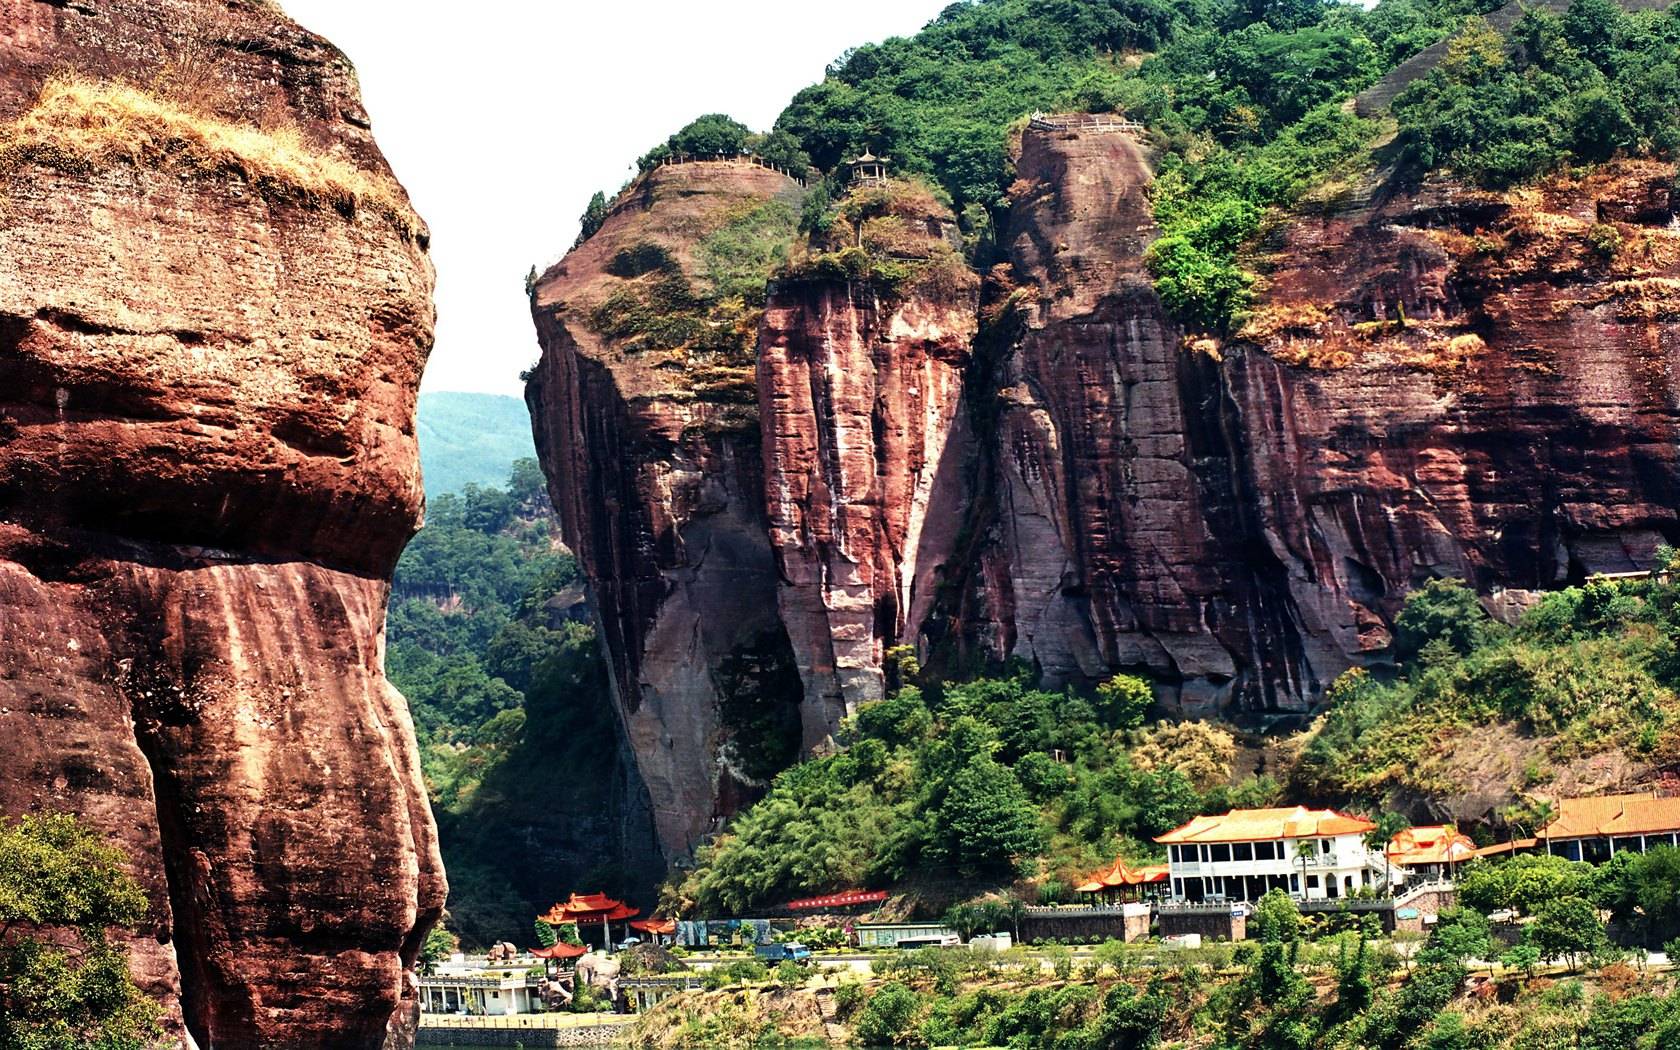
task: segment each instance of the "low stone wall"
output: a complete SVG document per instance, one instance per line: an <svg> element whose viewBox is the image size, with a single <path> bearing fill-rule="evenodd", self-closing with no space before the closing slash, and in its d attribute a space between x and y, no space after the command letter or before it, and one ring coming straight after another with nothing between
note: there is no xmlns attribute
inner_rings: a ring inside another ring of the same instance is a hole
<svg viewBox="0 0 1680 1050"><path fill-rule="evenodd" d="M1152 911L1146 903L1085 908L1029 908L1020 921L1021 939L1026 943L1054 938L1063 941L1075 940L1112 939L1133 942L1149 938Z"/></svg>
<svg viewBox="0 0 1680 1050"><path fill-rule="evenodd" d="M1185 910L1162 909L1157 916L1159 935L1164 938L1189 934L1200 934L1205 941L1240 941L1246 939L1247 915L1233 914L1230 908Z"/></svg>
<svg viewBox="0 0 1680 1050"><path fill-rule="evenodd" d="M1432 919L1445 911L1452 911L1456 906L1456 889L1450 885L1431 888L1415 895L1402 895L1395 909L1386 917L1385 926L1391 933L1397 930L1421 933L1427 929L1427 920Z"/></svg>

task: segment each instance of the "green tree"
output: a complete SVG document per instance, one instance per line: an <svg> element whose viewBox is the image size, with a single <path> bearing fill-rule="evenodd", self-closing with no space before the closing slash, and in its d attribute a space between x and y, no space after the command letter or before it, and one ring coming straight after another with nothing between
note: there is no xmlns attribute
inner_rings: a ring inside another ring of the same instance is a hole
<svg viewBox="0 0 1680 1050"><path fill-rule="evenodd" d="M1096 687L1097 709L1099 715L1107 725L1117 728L1134 728L1141 725L1154 701L1154 694L1148 682L1134 675L1115 675Z"/></svg>
<svg viewBox="0 0 1680 1050"><path fill-rule="evenodd" d="M609 203L605 194L598 190L593 194L580 218L580 233L573 246L574 248L582 244L595 235L605 223L609 209ZM534 281L529 283L534 287Z"/></svg>
<svg viewBox="0 0 1680 1050"><path fill-rule="evenodd" d="M1301 915L1293 899L1285 891L1274 889L1266 893L1256 905L1248 923L1255 937L1263 943L1275 943L1291 945L1298 941L1301 935Z"/></svg>
<svg viewBox="0 0 1680 1050"><path fill-rule="evenodd" d="M1037 815L1012 773L987 755L975 754L951 779L944 798L934 815L935 840L931 856L948 861L964 875L1001 875L1015 872L1020 859L1034 855L1045 847L1044 835Z"/></svg>
<svg viewBox="0 0 1680 1050"><path fill-rule="evenodd" d="M1518 969L1531 979L1542 960L1541 952L1535 945L1528 943L1520 943L1513 946L1500 957L1500 964L1509 969Z"/></svg>
<svg viewBox="0 0 1680 1050"><path fill-rule="evenodd" d="M141 994L129 971L127 949L108 940L108 928L133 929L146 914L147 900L139 885L126 872L123 854L105 845L76 818L66 813L0 819L0 1050L140 1050L161 1039L157 1006Z"/></svg>
<svg viewBox="0 0 1680 1050"><path fill-rule="evenodd" d="M893 981L883 985L872 994L853 1024L853 1035L860 1044L867 1046L887 1046L902 1045L914 1036L912 1022L920 1007L916 993L906 985Z"/></svg>
<svg viewBox="0 0 1680 1050"><path fill-rule="evenodd" d="M459 950L459 939L440 923L429 931L423 942L418 959L421 973L429 975L435 972L437 965ZM550 941L552 945L552 929L550 929Z"/></svg>
<svg viewBox="0 0 1680 1050"><path fill-rule="evenodd" d="M537 946L541 948L551 948L558 940L553 926L539 918L533 921L533 931Z"/></svg>
<svg viewBox="0 0 1680 1050"><path fill-rule="evenodd" d="M1492 622L1481 606L1474 592L1458 580L1436 579L1410 594L1395 623L1396 654L1404 660L1418 655L1430 642L1443 642L1454 652L1464 656L1482 644L1493 630Z"/></svg>
<svg viewBox="0 0 1680 1050"><path fill-rule="evenodd" d="M1547 901L1537 909L1533 922L1524 929L1524 943L1532 945L1546 959L1564 958L1573 973L1580 958L1600 950L1608 943L1605 928L1591 902L1585 898L1570 896Z"/></svg>
<svg viewBox="0 0 1680 1050"><path fill-rule="evenodd" d="M1402 814L1391 811L1384 811L1373 820L1374 827L1364 837L1364 843L1367 848L1380 851L1384 859L1385 873L1384 884L1385 892L1392 894L1392 871L1389 855L1389 846L1397 835L1411 827L1410 821Z"/></svg>
<svg viewBox="0 0 1680 1050"><path fill-rule="evenodd" d="M671 136L667 144L676 152L692 156L705 157L717 155L735 156L744 151L750 132L746 126L725 114L713 113L697 118Z"/></svg>

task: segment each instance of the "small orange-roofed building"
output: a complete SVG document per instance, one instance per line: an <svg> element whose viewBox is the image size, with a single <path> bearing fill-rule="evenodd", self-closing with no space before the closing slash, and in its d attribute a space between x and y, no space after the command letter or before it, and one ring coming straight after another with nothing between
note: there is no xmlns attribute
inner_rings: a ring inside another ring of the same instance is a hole
<svg viewBox="0 0 1680 1050"><path fill-rule="evenodd" d="M1076 892L1110 902L1121 900L1141 900L1146 896L1156 895L1169 883L1169 869L1165 865L1131 868L1120 858L1116 858L1113 866L1090 875L1087 880L1076 887Z"/></svg>
<svg viewBox="0 0 1680 1050"><path fill-rule="evenodd" d="M1573 860L1599 863L1608 861L1615 853L1629 851L1642 852L1658 844L1674 845L1680 835L1680 798L1652 792L1559 800L1556 804L1556 817L1538 832L1537 836L1546 852Z"/></svg>
<svg viewBox="0 0 1680 1050"><path fill-rule="evenodd" d="M1451 878L1460 865L1479 856L1475 842L1452 826L1419 826L1406 829L1394 836L1387 847L1388 863L1398 870L1399 880L1409 884Z"/></svg>
<svg viewBox="0 0 1680 1050"><path fill-rule="evenodd" d="M1386 878L1383 856L1365 845L1364 836L1376 826L1366 819L1326 809L1312 810L1298 806L1290 808L1235 810L1223 814L1199 816L1155 840L1169 847L1170 894L1174 901L1253 902L1275 888L1305 901L1349 897L1362 888L1383 886Z"/></svg>

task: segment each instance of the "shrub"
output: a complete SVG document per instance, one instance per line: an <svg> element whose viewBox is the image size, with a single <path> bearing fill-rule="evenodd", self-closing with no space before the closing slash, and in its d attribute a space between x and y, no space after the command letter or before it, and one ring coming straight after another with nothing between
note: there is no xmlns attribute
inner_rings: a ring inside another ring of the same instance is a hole
<svg viewBox="0 0 1680 1050"><path fill-rule="evenodd" d="M913 1021L920 1008L919 998L910 988L899 982L888 982L872 994L853 1026L853 1035L858 1042L867 1046L889 1046L903 1044L913 1033Z"/></svg>
<svg viewBox="0 0 1680 1050"><path fill-rule="evenodd" d="M365 209L388 218L405 236L417 236L423 227L398 186L382 172L365 171L343 157L323 153L306 142L296 127L265 130L194 112L127 84L63 73L48 81L34 105L9 124L0 125L0 170L21 159L56 166L106 166L123 163L209 175L232 173L243 177L269 196L351 211Z"/></svg>

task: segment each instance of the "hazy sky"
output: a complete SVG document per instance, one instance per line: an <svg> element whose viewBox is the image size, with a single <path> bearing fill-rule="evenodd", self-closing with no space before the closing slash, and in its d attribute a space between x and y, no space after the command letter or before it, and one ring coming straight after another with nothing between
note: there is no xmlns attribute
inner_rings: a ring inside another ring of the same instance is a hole
<svg viewBox="0 0 1680 1050"><path fill-rule="evenodd" d="M438 280L437 344L423 388L520 393L518 374L538 357L522 280L532 264L542 269L558 259L576 236L578 219L593 191L615 192L632 173L635 158L697 114L726 111L758 131L767 128L794 92L820 78L827 63L851 45L915 32L950 0L860 0L820 5L777 0L505 0L481 5L437 0L281 0L294 19L340 46L355 63L378 141L430 227Z"/></svg>

